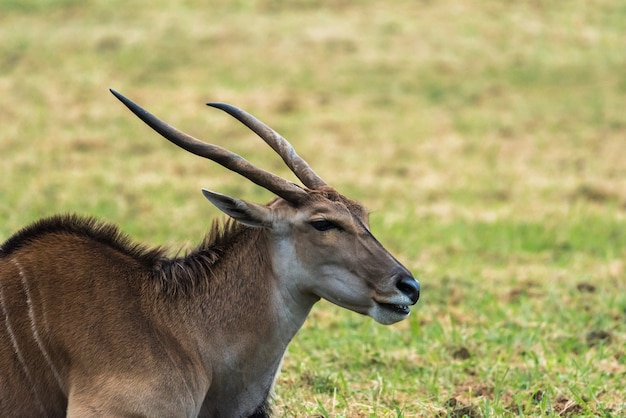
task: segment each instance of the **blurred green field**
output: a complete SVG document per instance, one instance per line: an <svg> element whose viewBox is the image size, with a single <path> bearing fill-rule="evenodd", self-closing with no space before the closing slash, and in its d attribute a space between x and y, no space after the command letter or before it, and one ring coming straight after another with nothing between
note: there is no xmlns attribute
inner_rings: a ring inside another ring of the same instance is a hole
<svg viewBox="0 0 626 418"><path fill-rule="evenodd" d="M626 38L626 3L616 0L552 2L538 1L369 1L270 0L221 2L2 0L0 10L0 241L35 219L60 212L78 212L114 222L139 240L180 250L197 244L218 212L199 194L202 187L258 202L268 201L272 195L217 165L181 151L151 132L107 92L113 87L176 126L200 138L225 146L275 173L292 178L272 151L235 121L203 103L223 100L247 109L285 135L326 181L370 207L373 233L421 278L423 297L409 320L387 328L321 301L290 347L275 391L276 416L372 417L585 416L617 417L626 415Z"/></svg>

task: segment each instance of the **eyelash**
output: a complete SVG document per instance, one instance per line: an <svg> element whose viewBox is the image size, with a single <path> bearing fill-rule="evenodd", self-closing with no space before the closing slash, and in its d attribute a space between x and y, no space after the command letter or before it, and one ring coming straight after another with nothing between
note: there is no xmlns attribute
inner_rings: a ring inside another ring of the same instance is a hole
<svg viewBox="0 0 626 418"><path fill-rule="evenodd" d="M317 220L319 221L314 221L310 222L310 225L317 230L322 232L327 231L333 229L342 230L342 228L334 222L326 220Z"/></svg>

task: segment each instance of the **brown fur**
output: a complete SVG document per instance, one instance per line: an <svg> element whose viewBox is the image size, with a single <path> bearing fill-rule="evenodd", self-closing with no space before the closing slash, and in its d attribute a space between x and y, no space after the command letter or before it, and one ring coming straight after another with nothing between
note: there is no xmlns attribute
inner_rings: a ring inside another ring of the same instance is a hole
<svg viewBox="0 0 626 418"><path fill-rule="evenodd" d="M246 333L245 323L233 324L243 319L223 315L237 310L236 306L248 306L251 317L262 317L270 302L259 297L258 287L267 274L264 231L245 227L231 222L215 223L201 245L186 256L168 259L163 248L148 248L134 243L116 227L93 219L66 215L41 220L19 231L0 246L0 319L5 323L0 328L0 382L12 382L10 387L0 386L0 416L64 416L70 398L81 399L77 389L99 385L102 396L112 402L129 382L140 391L143 374L156 392L151 402L163 402L160 411L167 415L168 407L179 413L184 411L180 396L170 400L161 393L200 393L206 385L201 359L186 342L181 330L197 328L197 323L221 324L221 329L232 329L236 326ZM252 416L268 416L267 394ZM256 272L244 272L247 261L258 267ZM78 411L78 415L96 413L99 408L90 411ZM101 405L101 410L110 412L111 405ZM194 300L194 306L184 305L186 299ZM154 379L155 372L164 377L161 381ZM143 410L139 404L135 413L141 415ZM213 329L217 339L222 331ZM160 370L150 370L157 364ZM206 416L214 413L207 409Z"/></svg>
<svg viewBox="0 0 626 418"><path fill-rule="evenodd" d="M149 249L141 245L132 243L129 237L120 232L118 227L111 224L100 222L93 218L85 218L74 215L59 215L39 220L17 232L0 246L0 257L7 257L13 253L48 234L54 234L79 237L103 244L128 255L149 268L158 259L164 256L164 252L161 248Z"/></svg>
<svg viewBox="0 0 626 418"><path fill-rule="evenodd" d="M193 295L194 291L201 292L205 291L216 263L233 245L250 240L256 241L261 230L248 228L229 219L224 222L214 221L211 228L198 247L183 256L168 258L164 247L151 248L134 242L115 225L103 222L91 217L82 217L75 215L58 215L39 220L17 232L0 246L0 259L5 258L34 242L48 235L62 236L68 239L79 239L101 244L129 257L152 273L152 280L146 282L155 285L155 291L165 298L188 297Z"/></svg>

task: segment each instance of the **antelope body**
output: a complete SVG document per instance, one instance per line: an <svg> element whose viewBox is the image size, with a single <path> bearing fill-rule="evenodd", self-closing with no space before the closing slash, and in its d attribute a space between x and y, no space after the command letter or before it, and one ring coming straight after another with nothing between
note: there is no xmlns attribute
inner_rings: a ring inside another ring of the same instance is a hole
<svg viewBox="0 0 626 418"><path fill-rule="evenodd" d="M258 205L203 189L204 196L234 220L214 224L202 243L187 255L169 259L162 248L150 249L133 243L114 226L75 216L58 216L36 222L10 237L0 248L0 416L33 417L141 416L152 417L267 417L270 413L268 398L287 346L301 326L313 305L321 298L389 325L405 318L419 297L419 283L369 232L366 209L327 186L281 136L247 113L230 105L212 103L252 129L277 151L306 187L301 187L258 168L225 149L199 141L170 127L115 91L111 92L151 127L178 146L215 161L275 193L278 197L267 205Z"/></svg>

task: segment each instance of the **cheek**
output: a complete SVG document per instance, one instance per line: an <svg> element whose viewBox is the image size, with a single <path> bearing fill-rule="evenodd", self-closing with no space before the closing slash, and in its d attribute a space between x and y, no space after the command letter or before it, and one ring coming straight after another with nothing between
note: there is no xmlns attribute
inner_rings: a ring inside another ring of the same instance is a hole
<svg viewBox="0 0 626 418"><path fill-rule="evenodd" d="M315 237L308 237L308 239L296 241L295 246L297 256L303 265L313 269L319 267L331 265L334 266L343 266L348 267L355 258L355 252L354 245L348 240L338 238L337 234L332 233L321 236Z"/></svg>
<svg viewBox="0 0 626 418"><path fill-rule="evenodd" d="M307 270L312 277L325 283L335 283L338 287L337 291L355 292L357 285L360 291L375 288L374 282L380 278L380 266L373 255L359 246L358 237L337 237L328 235L314 243L301 241L295 243L296 255L302 267ZM342 288L345 284L346 288Z"/></svg>

